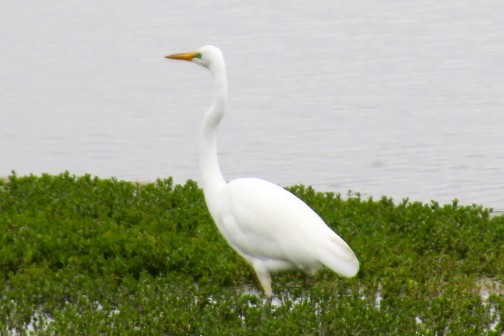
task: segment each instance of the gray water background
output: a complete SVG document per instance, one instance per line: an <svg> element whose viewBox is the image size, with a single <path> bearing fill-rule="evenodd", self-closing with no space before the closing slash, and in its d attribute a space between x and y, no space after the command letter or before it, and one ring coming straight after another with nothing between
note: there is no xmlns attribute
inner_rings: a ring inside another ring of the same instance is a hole
<svg viewBox="0 0 504 336"><path fill-rule="evenodd" d="M221 125L219 141L221 167L227 179L248 176L261 177L281 185L306 184L323 191L346 193L349 189L375 198L383 195L414 200L448 202L457 197L462 203L478 203L504 210L504 2L500 1L312 1L158 1L4 1L0 1L0 177L14 170L19 174L68 171L143 182L172 175L178 184L190 178L200 181L198 166L198 136L201 119L212 98L212 81L207 71L192 64L165 60L164 55L192 50L206 44L217 44L225 53L229 79L229 112Z"/></svg>

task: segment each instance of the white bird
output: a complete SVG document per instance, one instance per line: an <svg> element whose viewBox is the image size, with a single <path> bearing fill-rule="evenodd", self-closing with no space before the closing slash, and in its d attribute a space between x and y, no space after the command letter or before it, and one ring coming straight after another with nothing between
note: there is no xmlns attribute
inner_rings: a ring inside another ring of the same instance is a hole
<svg viewBox="0 0 504 336"><path fill-rule="evenodd" d="M267 181L257 178L241 178L226 182L219 167L217 151L217 132L218 126L225 112L227 100L227 80L225 62L221 51L217 47L208 45L196 51L170 55L165 58L192 62L207 68L213 76L215 88L213 103L204 116L200 141L200 167L202 175L202 185L207 207L219 230L230 246L249 262L255 271L269 303L272 298L271 273L294 269L300 269L313 274L320 265L324 265L344 277L354 277L359 269L359 261L347 243L328 227L322 219L313 210L297 197L288 191Z"/></svg>

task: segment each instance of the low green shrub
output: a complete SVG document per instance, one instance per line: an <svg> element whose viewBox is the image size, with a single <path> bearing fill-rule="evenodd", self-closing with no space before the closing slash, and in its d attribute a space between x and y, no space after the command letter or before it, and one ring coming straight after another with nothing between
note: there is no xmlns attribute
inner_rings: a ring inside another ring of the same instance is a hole
<svg viewBox="0 0 504 336"><path fill-rule="evenodd" d="M356 278L344 279L324 268L313 278L298 272L275 275L273 285L280 303L265 314L262 295L252 270L221 238L206 209L202 192L194 181L175 186L171 178L144 184L68 174L19 177L14 173L0 183L0 335L75 335L292 335L504 335L504 216L492 217L490 210L476 205L462 206L455 202L443 206L435 202L427 204L405 200L398 203L389 198L364 199L358 194L341 195L317 192L310 187L294 186L289 189L309 204L337 232L349 243L361 262L361 270Z"/></svg>

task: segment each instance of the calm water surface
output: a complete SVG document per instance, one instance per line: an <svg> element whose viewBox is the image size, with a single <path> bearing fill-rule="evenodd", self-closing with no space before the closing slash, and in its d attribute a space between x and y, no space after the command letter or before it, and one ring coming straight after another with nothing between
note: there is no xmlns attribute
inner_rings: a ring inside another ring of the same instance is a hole
<svg viewBox="0 0 504 336"><path fill-rule="evenodd" d="M198 135L202 115L211 101L211 79L207 71L195 65L165 60L165 54L192 50L206 44L216 44L224 51L228 66L230 93L229 111L220 130L220 155L222 172L229 179L245 176L258 176L282 185L309 184L318 189L346 193L348 189L377 197L384 195L415 200L448 202L454 198L504 210L504 5L502 1L365 1L258 1L248 4L232 1L110 1L106 2L54 1L50 4L34 1L1 3L0 12L0 175L8 175L12 169L19 174L68 171L139 181L171 176L179 183L200 177L197 165Z"/></svg>

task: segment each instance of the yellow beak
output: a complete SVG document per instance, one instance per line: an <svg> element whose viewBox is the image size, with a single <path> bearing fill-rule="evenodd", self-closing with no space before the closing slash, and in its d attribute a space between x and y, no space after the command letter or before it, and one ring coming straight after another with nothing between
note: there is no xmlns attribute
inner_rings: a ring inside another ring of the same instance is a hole
<svg viewBox="0 0 504 336"><path fill-rule="evenodd" d="M199 53L194 51L195 52L188 52L176 54L165 56L165 58L180 60L191 61L193 61L191 60L197 57L201 57Z"/></svg>

